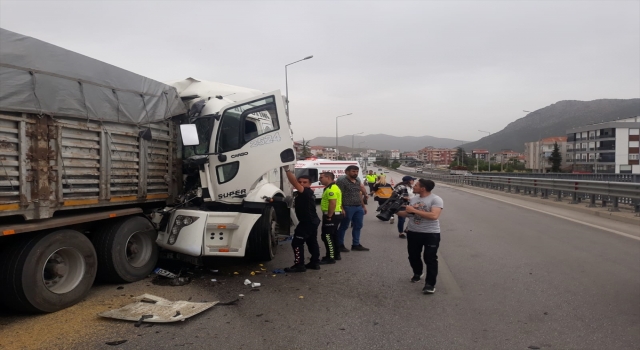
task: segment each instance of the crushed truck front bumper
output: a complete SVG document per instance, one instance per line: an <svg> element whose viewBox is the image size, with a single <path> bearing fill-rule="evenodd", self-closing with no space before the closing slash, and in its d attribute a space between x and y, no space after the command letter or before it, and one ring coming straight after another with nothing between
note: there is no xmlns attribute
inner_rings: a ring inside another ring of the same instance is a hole
<svg viewBox="0 0 640 350"><path fill-rule="evenodd" d="M248 237L255 222L259 219L260 215L236 212L208 212L196 210L187 210L181 209L174 212L165 230L159 232L156 243L162 248L192 256L216 256L243 257L245 254Z"/></svg>

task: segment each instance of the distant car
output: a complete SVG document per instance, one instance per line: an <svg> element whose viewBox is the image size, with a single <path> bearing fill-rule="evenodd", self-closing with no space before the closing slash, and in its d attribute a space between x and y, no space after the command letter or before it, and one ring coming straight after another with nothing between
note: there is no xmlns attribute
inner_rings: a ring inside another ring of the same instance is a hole
<svg viewBox="0 0 640 350"><path fill-rule="evenodd" d="M422 173L423 171L424 170L420 167L416 167L415 170L416 173Z"/></svg>
<svg viewBox="0 0 640 350"><path fill-rule="evenodd" d="M379 169L376 171L381 172L384 170L382 168L377 168Z"/></svg>
<svg viewBox="0 0 640 350"><path fill-rule="evenodd" d="M384 170L384 173L387 174L390 172L388 170Z"/></svg>

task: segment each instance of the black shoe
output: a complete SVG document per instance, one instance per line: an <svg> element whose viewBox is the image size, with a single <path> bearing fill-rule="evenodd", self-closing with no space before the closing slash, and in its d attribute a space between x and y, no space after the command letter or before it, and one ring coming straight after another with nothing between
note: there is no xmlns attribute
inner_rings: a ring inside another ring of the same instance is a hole
<svg viewBox="0 0 640 350"><path fill-rule="evenodd" d="M307 268L303 265L293 265L293 266L289 268L285 268L284 271L289 273L306 272Z"/></svg>
<svg viewBox="0 0 640 350"><path fill-rule="evenodd" d="M311 262L305 265L306 270L307 269L318 270L320 270L320 263L313 263Z"/></svg>
<svg viewBox="0 0 640 350"><path fill-rule="evenodd" d="M431 294L435 293L435 287L430 285L425 285L425 286L422 291L424 295L425 294Z"/></svg>
<svg viewBox="0 0 640 350"><path fill-rule="evenodd" d="M340 255L336 255L335 258L336 261L341 260L341 256Z"/></svg>
<svg viewBox="0 0 640 350"><path fill-rule="evenodd" d="M325 259L323 258L319 263L320 265L331 264L335 264L336 262L336 260L334 259Z"/></svg>
<svg viewBox="0 0 640 350"><path fill-rule="evenodd" d="M344 244L342 245L341 245L339 249L341 253L351 252L350 251Z"/></svg>
<svg viewBox="0 0 640 350"><path fill-rule="evenodd" d="M404 239L406 239L407 238L405 233L399 233L399 238Z"/></svg>
<svg viewBox="0 0 640 350"><path fill-rule="evenodd" d="M419 275L413 275L413 276L410 281L413 283L419 282L421 278L421 276Z"/></svg>
<svg viewBox="0 0 640 350"><path fill-rule="evenodd" d="M365 247L361 245L354 245L356 246L352 246L351 250L356 251L370 251L370 249Z"/></svg>

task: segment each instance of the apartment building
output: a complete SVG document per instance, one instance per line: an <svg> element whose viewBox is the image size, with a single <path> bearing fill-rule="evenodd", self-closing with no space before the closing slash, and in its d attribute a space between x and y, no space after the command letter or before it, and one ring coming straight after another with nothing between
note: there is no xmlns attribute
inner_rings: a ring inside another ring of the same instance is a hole
<svg viewBox="0 0 640 350"><path fill-rule="evenodd" d="M422 161L426 164L431 164L435 166L442 165L449 165L455 158L456 152L457 154L457 149L427 147L417 151L418 155L417 159Z"/></svg>
<svg viewBox="0 0 640 350"><path fill-rule="evenodd" d="M568 151L572 156L569 163L573 165L573 171L581 173L615 173L640 174L640 116L583 126L567 130Z"/></svg>
<svg viewBox="0 0 640 350"><path fill-rule="evenodd" d="M572 164L568 160L573 157L568 148L567 137L563 136L558 136L556 137L552 137L544 138L538 141L530 142L526 142L524 155L525 161L525 168L531 170L536 173L542 173L551 172L552 164L549 160L554 148L554 144L558 144L561 156L562 156L561 168L565 168L568 164Z"/></svg>
<svg viewBox="0 0 640 350"><path fill-rule="evenodd" d="M400 151L398 150L391 150L390 153L390 158L393 159L400 159Z"/></svg>

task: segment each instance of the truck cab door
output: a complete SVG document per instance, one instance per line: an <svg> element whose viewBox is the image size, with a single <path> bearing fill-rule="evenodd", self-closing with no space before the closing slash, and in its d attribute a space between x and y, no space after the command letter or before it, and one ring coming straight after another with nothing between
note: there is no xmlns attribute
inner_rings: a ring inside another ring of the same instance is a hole
<svg viewBox="0 0 640 350"><path fill-rule="evenodd" d="M220 111L220 119L213 133L210 151L217 154L210 157L209 168L213 190L213 200L230 204L240 204L246 196L254 183L264 174L283 166L295 163L295 155L292 135L280 91L274 91L229 105Z"/></svg>

